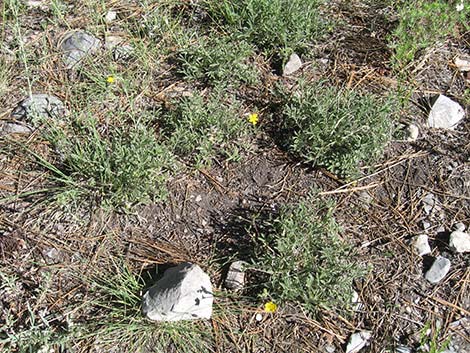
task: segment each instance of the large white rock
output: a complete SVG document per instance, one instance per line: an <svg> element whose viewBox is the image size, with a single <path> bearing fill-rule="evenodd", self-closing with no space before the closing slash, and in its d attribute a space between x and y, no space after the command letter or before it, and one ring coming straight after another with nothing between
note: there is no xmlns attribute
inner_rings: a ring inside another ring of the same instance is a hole
<svg viewBox="0 0 470 353"><path fill-rule="evenodd" d="M213 300L212 287L209 276L197 265L189 263L183 263L165 271L163 278L161 279L144 294L142 306L143 313L151 320L158 321L173 321L203 319L209 319L212 314L212 308Z"/></svg>
<svg viewBox="0 0 470 353"><path fill-rule="evenodd" d="M458 103L443 95L439 95L439 96L433 105L429 114L427 125L432 128L454 129L458 124L465 116L465 111Z"/></svg>
<svg viewBox="0 0 470 353"><path fill-rule="evenodd" d="M283 76L287 76L292 74L297 71L302 67L302 62L300 58L297 54L293 53L290 57L283 70Z"/></svg>
<svg viewBox="0 0 470 353"><path fill-rule="evenodd" d="M438 283L446 276L449 271L451 266L451 262L448 259L441 256L438 256L433 263L430 269L426 272L425 277L428 281L434 284Z"/></svg>
<svg viewBox="0 0 470 353"><path fill-rule="evenodd" d="M87 33L80 31L75 31L67 34L62 42L61 47L64 54L63 57L64 63L66 64L67 68L71 68L78 64L84 57L88 55L96 52L101 46L100 40L93 36Z"/></svg>
<svg viewBox="0 0 470 353"><path fill-rule="evenodd" d="M449 245L453 250L459 253L470 252L470 234L460 231L456 230L458 231L454 231L450 234Z"/></svg>
<svg viewBox="0 0 470 353"><path fill-rule="evenodd" d="M367 331L363 331L356 333L352 334L347 345L346 349L346 353L356 353L360 351L367 344L371 337L371 332Z"/></svg>

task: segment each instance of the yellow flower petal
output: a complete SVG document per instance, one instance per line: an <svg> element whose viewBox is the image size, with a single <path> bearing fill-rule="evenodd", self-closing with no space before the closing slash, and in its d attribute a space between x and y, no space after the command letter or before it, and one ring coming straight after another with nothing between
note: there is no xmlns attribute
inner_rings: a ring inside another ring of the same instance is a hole
<svg viewBox="0 0 470 353"><path fill-rule="evenodd" d="M108 76L107 78L107 82L111 84L115 82L115 80L114 76Z"/></svg>
<svg viewBox="0 0 470 353"><path fill-rule="evenodd" d="M259 119L258 115L257 113L253 113L248 116L248 120L251 124L256 125L258 123Z"/></svg>
<svg viewBox="0 0 470 353"><path fill-rule="evenodd" d="M270 301L270 302L265 303L264 308L265 312L272 313L276 311L277 309L277 304L274 303Z"/></svg>

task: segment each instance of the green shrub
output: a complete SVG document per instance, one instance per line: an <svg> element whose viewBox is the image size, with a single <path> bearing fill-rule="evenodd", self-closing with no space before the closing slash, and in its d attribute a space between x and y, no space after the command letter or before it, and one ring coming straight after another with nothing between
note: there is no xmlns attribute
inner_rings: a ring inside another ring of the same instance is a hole
<svg viewBox="0 0 470 353"><path fill-rule="evenodd" d="M245 37L259 48L270 54L278 54L285 59L294 51L299 52L305 51L309 44L321 34L325 26L318 8L323 1L317 0L236 0L205 0L205 6L214 21L223 23L228 26L229 31L236 31Z"/></svg>
<svg viewBox="0 0 470 353"><path fill-rule="evenodd" d="M282 110L285 146L294 154L319 166L324 166L341 176L350 177L357 174L359 162L369 163L379 156L390 139L392 127L390 116L391 104L372 95L363 95L344 89L329 87L321 83L305 85L301 84L299 91L284 96L284 105Z"/></svg>
<svg viewBox="0 0 470 353"><path fill-rule="evenodd" d="M106 133L100 133L97 124L92 118L78 124L72 135L68 137L59 134L55 139L58 150L62 153L64 161L62 166L69 178L75 181L80 187L75 194L88 197L93 196L104 206L110 208L127 207L153 199L160 200L166 196L166 179L171 160L171 154L157 141L153 131L145 123L135 122L126 127L108 127Z"/></svg>
<svg viewBox="0 0 470 353"><path fill-rule="evenodd" d="M190 97L185 97L176 103L175 108L166 114L162 114L160 118L163 132L167 138L170 149L177 155L200 167L210 164L212 158L220 157L232 160L236 160L240 151L244 149L243 142L250 132L250 126L246 119L240 116L240 106L236 100L219 91L215 91L207 97L197 93Z"/></svg>
<svg viewBox="0 0 470 353"><path fill-rule="evenodd" d="M220 84L231 84L241 82L253 84L257 81L257 72L255 66L249 64L248 59L253 53L253 48L249 44L242 40L235 40L229 37L213 35L209 37L201 37L199 41L188 46L180 50L178 54L178 59L182 67L181 71L185 77L194 80L198 80L211 83L215 85Z"/></svg>
<svg viewBox="0 0 470 353"><path fill-rule="evenodd" d="M304 201L294 206L286 206L280 210L279 217L274 221L272 233L264 237L258 256L257 266L271 275L267 286L266 291L275 302L294 302L304 307L309 313L317 314L321 309L343 312L350 306L353 288L353 281L363 274L364 272L351 256L351 247L337 236L339 228L333 217L331 205L319 202Z"/></svg>
<svg viewBox="0 0 470 353"><path fill-rule="evenodd" d="M469 30L470 27L468 19L470 15L470 6L467 2L461 11L456 11L456 5L460 1L455 1L451 2L442 0L428 1L430 0L418 0L410 2L404 2L398 6L399 19L399 23L390 39L390 45L394 50L394 55L392 58L392 63L397 70L402 69L414 60L419 50L424 49L434 44L438 41L444 39L448 36L454 34L458 26L463 26L464 30Z"/></svg>

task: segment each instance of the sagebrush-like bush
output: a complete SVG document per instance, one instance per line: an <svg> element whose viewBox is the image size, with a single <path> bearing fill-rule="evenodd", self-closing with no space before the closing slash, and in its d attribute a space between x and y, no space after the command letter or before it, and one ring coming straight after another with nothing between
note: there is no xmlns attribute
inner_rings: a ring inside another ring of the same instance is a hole
<svg viewBox="0 0 470 353"><path fill-rule="evenodd" d="M314 84L301 84L297 91L283 96L282 116L285 141L282 142L292 153L319 166L324 166L333 172L345 177L356 175L361 162L368 163L380 156L391 137L392 126L390 102L372 95L364 95L345 89L340 89L320 83Z"/></svg>

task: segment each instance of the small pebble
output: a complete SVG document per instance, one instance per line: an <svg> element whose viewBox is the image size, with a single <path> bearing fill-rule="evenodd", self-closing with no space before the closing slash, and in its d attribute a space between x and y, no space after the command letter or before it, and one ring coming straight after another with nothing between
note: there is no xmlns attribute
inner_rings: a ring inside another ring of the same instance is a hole
<svg viewBox="0 0 470 353"><path fill-rule="evenodd" d="M412 243L414 250L419 256L423 256L431 253L431 249L428 240L428 236L425 234L421 234L413 238Z"/></svg>
<svg viewBox="0 0 470 353"><path fill-rule="evenodd" d="M470 71L470 59L464 59L457 57L456 57L454 61L454 63L460 71L464 72L466 71Z"/></svg>
<svg viewBox="0 0 470 353"><path fill-rule="evenodd" d="M416 141L418 139L419 133L419 129L416 125L412 124L411 123L408 127L408 131L409 135L407 140L410 142Z"/></svg>
<svg viewBox="0 0 470 353"><path fill-rule="evenodd" d="M371 332L367 331L360 331L362 332L354 333L350 338L348 344L347 343L346 353L356 353L360 351L367 344L371 337Z"/></svg>
<svg viewBox="0 0 470 353"><path fill-rule="evenodd" d="M465 224L464 224L460 222L455 224L454 223L453 229L457 231L464 232L466 228Z"/></svg>
<svg viewBox="0 0 470 353"><path fill-rule="evenodd" d="M115 11L111 10L109 10L106 15L105 18L105 22L109 23L115 20L116 20L117 16L117 13Z"/></svg>
<svg viewBox="0 0 470 353"><path fill-rule="evenodd" d="M449 260L441 256L438 256L435 260L430 269L426 272L425 277L430 283L436 284L440 282L447 274L450 270L451 264Z"/></svg>
<svg viewBox="0 0 470 353"><path fill-rule="evenodd" d="M456 230L458 231L454 231L450 234L449 245L455 252L461 253L470 252L470 234L460 231Z"/></svg>
<svg viewBox="0 0 470 353"><path fill-rule="evenodd" d="M263 314L257 313L255 317L256 321L260 322L261 320L262 322L263 316L261 315Z"/></svg>

